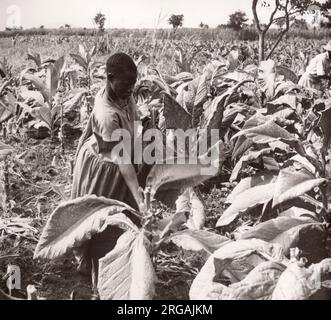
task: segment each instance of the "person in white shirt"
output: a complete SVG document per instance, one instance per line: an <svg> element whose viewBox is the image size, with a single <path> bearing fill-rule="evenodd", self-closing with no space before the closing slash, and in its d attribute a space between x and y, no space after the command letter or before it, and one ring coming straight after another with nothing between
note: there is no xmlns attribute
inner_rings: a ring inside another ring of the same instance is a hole
<svg viewBox="0 0 331 320"><path fill-rule="evenodd" d="M311 60L305 72L300 79L298 84L306 88L312 88L317 90L322 91L326 89L324 80L330 80L331 64L331 40L327 45L322 48L326 50L326 52L319 54Z"/></svg>

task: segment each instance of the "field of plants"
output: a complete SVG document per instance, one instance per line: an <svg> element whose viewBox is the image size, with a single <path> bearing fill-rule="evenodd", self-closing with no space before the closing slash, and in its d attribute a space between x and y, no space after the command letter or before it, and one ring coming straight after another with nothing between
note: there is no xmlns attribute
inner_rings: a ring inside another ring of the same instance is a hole
<svg viewBox="0 0 331 320"><path fill-rule="evenodd" d="M331 196L329 147L331 140L331 96L328 90L322 93L298 87L297 82L309 60L320 51L325 40L288 40L280 44L270 61L257 65L257 42L239 41L203 41L193 36L175 40L160 40L152 35L144 38L127 37L123 38L76 36L30 36L0 39L0 115L1 131L0 154L0 299L91 299L93 295L91 276L78 273L72 250L85 249L107 226L116 226L122 233L113 249L100 258L97 291L101 299L330 299L331 248L329 231L331 214L329 204ZM180 164L154 164L144 184L148 211L140 214L122 202L93 196L69 200L74 158L79 139L94 104L94 97L105 81L104 64L109 54L122 51L132 56L138 66L139 76L134 94L145 129L153 127L163 131L166 143L169 130L196 128L203 135L219 128L222 140L210 148L219 152L219 172L213 177L202 176L203 161L185 168ZM21 271L21 289L8 289L9 265L19 266Z"/></svg>

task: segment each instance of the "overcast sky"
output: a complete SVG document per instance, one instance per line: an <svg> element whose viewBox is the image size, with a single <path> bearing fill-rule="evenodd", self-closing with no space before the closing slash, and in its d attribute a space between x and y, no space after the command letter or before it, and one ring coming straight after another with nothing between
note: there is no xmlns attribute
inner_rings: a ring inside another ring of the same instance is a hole
<svg viewBox="0 0 331 320"><path fill-rule="evenodd" d="M184 27L197 27L201 21L207 24L211 27L216 27L218 24L227 23L229 14L239 9L245 11L250 19L252 19L251 8L251 0L136 0L93 0L91 1L83 0L0 0L0 29L3 30L6 26L21 25L25 28L44 26L49 27L56 28L67 23L74 27L94 27L92 19L99 10L107 16L106 25L107 28L145 28L168 27L167 18L172 14L184 14ZM268 12L263 12L261 16L266 16Z"/></svg>

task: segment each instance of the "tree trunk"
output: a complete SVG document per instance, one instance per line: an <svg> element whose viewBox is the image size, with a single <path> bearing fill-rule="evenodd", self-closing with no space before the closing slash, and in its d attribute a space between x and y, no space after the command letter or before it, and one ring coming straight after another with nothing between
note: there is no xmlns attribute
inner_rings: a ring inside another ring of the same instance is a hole
<svg viewBox="0 0 331 320"><path fill-rule="evenodd" d="M259 35L259 62L263 61L265 56L265 51L264 53L265 47L265 34L264 32L260 32Z"/></svg>
<svg viewBox="0 0 331 320"><path fill-rule="evenodd" d="M267 57L267 59L270 59L271 57L278 45L280 43L287 31L286 30L282 32L281 32L277 40L270 51Z"/></svg>

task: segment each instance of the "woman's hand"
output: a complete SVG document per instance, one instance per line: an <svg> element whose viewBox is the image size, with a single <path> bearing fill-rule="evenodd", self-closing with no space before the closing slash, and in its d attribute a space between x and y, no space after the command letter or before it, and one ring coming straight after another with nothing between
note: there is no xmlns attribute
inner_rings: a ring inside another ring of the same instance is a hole
<svg viewBox="0 0 331 320"><path fill-rule="evenodd" d="M143 213L147 211L147 210L144 203L144 192L142 188L139 185L136 173L133 166L130 164L118 164L119 168L120 171L125 181L135 200L140 212Z"/></svg>

